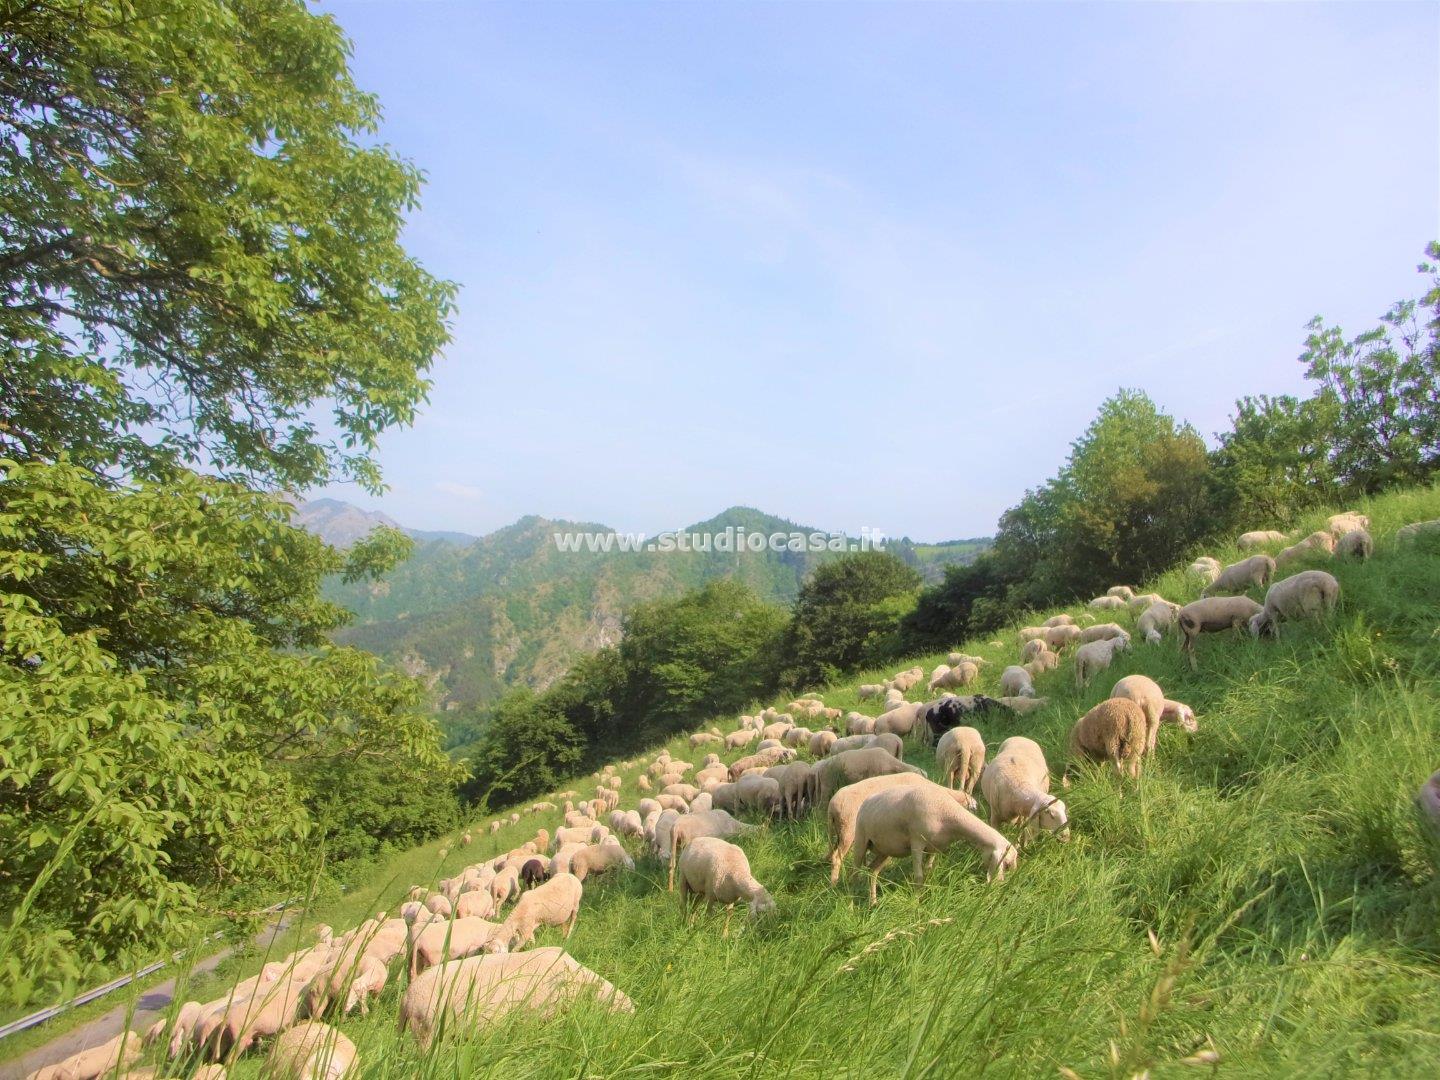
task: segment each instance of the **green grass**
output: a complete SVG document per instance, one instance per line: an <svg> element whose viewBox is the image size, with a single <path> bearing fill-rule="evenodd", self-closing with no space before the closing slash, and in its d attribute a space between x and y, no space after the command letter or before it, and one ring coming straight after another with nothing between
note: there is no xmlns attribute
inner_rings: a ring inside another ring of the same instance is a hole
<svg viewBox="0 0 1440 1080"><path fill-rule="evenodd" d="M1084 690L1075 689L1070 661L1036 681L1051 704L1038 713L981 726L991 750L1009 733L1036 737L1059 776L1069 726L1123 675L1143 671L1198 713L1198 734L1163 728L1158 753L1137 785L1085 766L1068 792L1073 842L1037 841L1003 884L986 886L977 857L960 849L940 858L928 884L916 890L896 863L883 875L878 907L866 906L862 884L828 886L825 829L816 817L764 827L741 842L779 909L760 921L700 913L687 925L656 864L591 882L569 952L635 999L633 1017L584 1006L544 1023L518 1018L422 1056L394 1022L404 976L395 977L370 1018L344 1020L369 1077L774 1076L1057 1076L1062 1067L1086 1077L1197 1075L1181 1059L1213 1046L1225 1076L1432 1076L1440 1062L1440 866L1410 798L1440 762L1440 544L1395 550L1388 539L1401 523L1440 516L1440 489L1384 497L1370 506L1378 552L1371 562L1325 565L1342 583L1340 612L1326 624L1286 625L1278 641L1214 635L1200 640L1198 672L1182 661L1174 640L1136 647ZM410 883L430 881L527 838L542 821L529 817L442 859L433 843L389 862L368 885L316 904L312 918L347 927L378 907L392 907ZM981 680L987 690L1019 650L1011 633L958 646L993 660ZM1149 584L1173 600L1193 599L1200 584L1175 571ZM856 708L855 687L892 672L865 672L824 694L827 704ZM262 1058L252 1054L231 1075L260 1076ZM931 752L912 744L906 757L933 769ZM627 770L624 806L634 805L636 769ZM676 756L699 763L682 737L669 745ZM929 670L943 655L914 658ZM1225 563L1238 553L1211 549Z"/></svg>

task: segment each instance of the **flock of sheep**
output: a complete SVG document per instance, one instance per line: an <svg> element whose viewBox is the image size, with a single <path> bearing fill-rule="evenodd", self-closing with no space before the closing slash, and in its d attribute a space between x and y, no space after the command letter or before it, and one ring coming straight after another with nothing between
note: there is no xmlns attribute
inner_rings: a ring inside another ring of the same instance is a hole
<svg viewBox="0 0 1440 1080"><path fill-rule="evenodd" d="M32 1080L85 1080L102 1076L157 1077L156 1068L133 1068L145 1045L162 1044L171 1059L208 1060L193 1076L216 1080L236 1057L267 1038L269 1075L298 1078L341 1077L356 1067L356 1046L325 1018L367 1011L400 965L410 976L400 1002L400 1024L425 1048L446 1031L473 1029L520 1007L548 1016L583 993L614 1010L634 1011L629 997L558 947L532 947L538 929L553 926L568 939L580 915L586 882L602 874L635 871L633 849L663 868L685 911L696 898L730 909L742 902L755 917L774 909L777 901L753 874L740 840L762 822L814 813L826 816L831 884L839 884L847 855L857 871L868 871L871 904L886 862L909 857L918 885L937 856L962 843L979 851L989 881L1015 869L1021 849L1040 831L1067 841L1071 824L1064 801L1051 793L1052 771L1039 744L1021 735L1006 738L990 758L981 732L964 721L1021 715L1045 706L1033 683L1073 650L1075 680L1083 686L1132 644L1131 630L1063 614L1019 631L1019 662L1000 672L998 696L953 693L979 682L985 659L954 652L926 678L919 666L857 689L859 698L884 703L878 717L826 707L816 694L742 718L734 731L712 729L689 736L690 747L706 753L698 766L663 751L634 775L637 805L621 808L623 773L640 764L629 760L597 772L594 796L582 802L572 789L525 811L548 822L526 842L428 887L415 885L394 916L382 912L342 935L320 926L315 943L271 964L209 1003L190 1001L142 1035L132 1032L30 1075ZM1119 585L1087 605L1096 612L1129 613L1141 642L1155 644L1173 630L1194 664L1196 639L1203 634L1246 627L1257 637L1276 633L1283 621L1319 617L1335 608L1340 587L1332 575L1312 568L1270 583L1277 570L1299 557L1368 558L1373 549L1368 518L1350 512L1273 557L1259 553L1226 567L1202 557L1189 570L1206 582L1200 598L1184 606ZM1196 732L1195 712L1144 675L1129 675L1072 726L1071 759L1109 763L1121 777L1137 777L1166 723ZM905 760L907 738L933 751L941 782ZM1422 787L1419 803L1440 830L1439 771ZM1239 538L1242 549L1284 543L1285 534L1255 531ZM1404 527L1398 539L1440 529L1436 520ZM906 695L922 683L939 698L913 703ZM1262 604L1242 593L1269 584ZM986 803L986 819L977 815L976 787ZM721 752L742 754L727 765Z"/></svg>

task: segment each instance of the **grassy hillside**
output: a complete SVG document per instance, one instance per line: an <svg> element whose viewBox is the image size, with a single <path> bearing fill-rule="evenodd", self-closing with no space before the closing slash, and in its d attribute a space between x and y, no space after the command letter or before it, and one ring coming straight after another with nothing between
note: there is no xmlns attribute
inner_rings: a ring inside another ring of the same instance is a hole
<svg viewBox="0 0 1440 1080"><path fill-rule="evenodd" d="M1389 496L1368 507L1379 542L1372 562L1325 565L1343 584L1340 612L1325 625L1287 625L1278 642L1218 635L1201 640L1198 672L1182 662L1174 641L1136 648L1086 689L1075 688L1070 660L1037 681L1050 706L1034 715L981 725L991 752L1007 734L1026 733L1041 742L1058 777L1070 724L1126 673L1145 672L1198 713L1198 734L1163 728L1158 753L1138 783L1118 782L1108 770L1083 766L1068 793L1073 842L1036 841L1004 883L986 886L976 856L960 848L940 858L927 885L917 890L894 864L883 877L879 906L867 907L860 882L836 889L827 884L825 827L817 817L765 826L741 841L756 875L776 895L778 912L757 922L700 912L688 927L655 862L641 859L638 872L591 882L569 951L636 1000L633 1017L583 1007L551 1022L515 1019L423 1058L394 1025L399 978L369 1018L345 1021L370 1076L778 1075L1041 1076L1191 1076L1182 1059L1213 1049L1226 1076L1428 1076L1440 1061L1440 861L1410 802L1415 789L1440 763L1440 543L1396 550L1388 539L1403 522L1440 517L1440 490ZM378 906L393 906L405 889L517 844L549 821L531 816L442 857L436 844L406 854L346 897L318 905L314 918L347 926ZM962 644L991 660L982 690L1018 652L1009 631L994 641ZM1177 571L1149 584L1171 599L1191 600L1199 586ZM871 671L825 693L827 704L856 708L854 686L889 674ZM623 806L634 805L640 761L627 775ZM906 757L933 770L933 754L912 742ZM671 752L698 762L680 738ZM258 1075L258 1058L233 1075Z"/></svg>
<svg viewBox="0 0 1440 1080"><path fill-rule="evenodd" d="M465 546L442 542L423 543L381 583L330 584L329 596L356 613L358 622L338 635L340 640L387 657L432 679L441 705L486 704L517 683L543 688L564 672L576 656L619 640L623 615L638 602L680 596L720 577L741 580L765 601L791 603L807 573L831 555L827 552L618 551L559 551L552 536L558 532L608 533L604 525L547 520L532 515ZM904 539L891 545L895 554L917 568L927 580L937 580L946 564L971 560L987 543L980 539L917 546ZM693 534L717 534L726 529L744 529L747 534L813 532L810 528L748 508L737 507L684 530Z"/></svg>

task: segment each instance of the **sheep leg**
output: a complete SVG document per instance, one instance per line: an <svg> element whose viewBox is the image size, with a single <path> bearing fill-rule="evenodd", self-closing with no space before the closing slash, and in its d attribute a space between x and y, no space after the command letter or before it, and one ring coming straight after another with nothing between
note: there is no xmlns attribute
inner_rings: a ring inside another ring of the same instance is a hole
<svg viewBox="0 0 1440 1080"><path fill-rule="evenodd" d="M912 855L914 870L914 880L916 885L920 886L924 884L925 876L925 854L923 846L912 846Z"/></svg>
<svg viewBox="0 0 1440 1080"><path fill-rule="evenodd" d="M877 902L878 877L881 870L889 861L889 857L877 854L871 868L870 893L870 903L873 907Z"/></svg>

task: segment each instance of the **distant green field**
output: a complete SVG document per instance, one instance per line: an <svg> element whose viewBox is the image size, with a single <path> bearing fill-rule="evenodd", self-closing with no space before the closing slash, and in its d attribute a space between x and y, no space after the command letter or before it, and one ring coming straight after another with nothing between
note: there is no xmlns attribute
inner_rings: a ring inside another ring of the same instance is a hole
<svg viewBox="0 0 1440 1080"><path fill-rule="evenodd" d="M978 859L966 849L941 856L927 885L916 890L896 863L883 874L879 906L868 908L861 881L837 889L828 885L825 829L819 817L764 826L741 841L756 875L776 896L778 912L759 921L700 912L688 927L657 863L641 858L638 873L591 881L569 952L634 998L634 1016L613 1015L588 1005L547 1021L513 1019L422 1056L394 1022L405 977L396 975L371 1017L342 1022L360 1048L364 1076L978 1076L1203 1076L1183 1060L1213 1050L1221 1076L1432 1076L1440 1062L1440 856L1413 809L1413 790L1440 765L1440 545L1432 539L1398 551L1389 539L1401 523L1440 517L1440 489L1387 496L1370 505L1378 551L1369 563L1320 563L1342 582L1341 610L1328 624L1287 625L1275 642L1228 635L1203 638L1193 673L1173 642L1137 646L1085 689L1075 688L1070 660L1036 681L1050 705L1034 715L981 725L991 751L1010 733L1036 737L1059 777L1070 725L1123 675L1142 671L1197 711L1198 734L1163 728L1158 753L1137 785L1084 765L1067 793L1073 842L1036 841L1004 883L986 886ZM403 854L346 897L318 904L312 918L342 927L396 901L411 883L433 880L521 841L550 820L528 817L441 859L437 843ZM990 660L979 689L988 690L1018 651L1011 630L991 642L955 643ZM1200 584L1177 569L1148 585L1176 601L1195 598ZM854 686L890 675L876 670L824 694L828 705L857 708ZM639 763L626 771L625 806L634 804ZM912 743L906 757L933 770L933 754ZM669 745L676 757L699 762L682 737ZM233 1075L260 1075L259 1056L243 1062ZM1226 563L1238 552L1209 550Z"/></svg>

